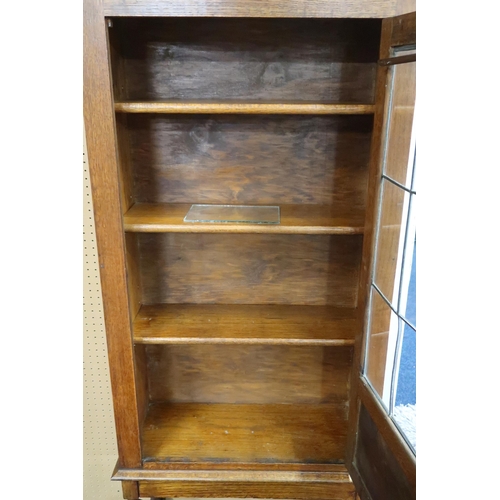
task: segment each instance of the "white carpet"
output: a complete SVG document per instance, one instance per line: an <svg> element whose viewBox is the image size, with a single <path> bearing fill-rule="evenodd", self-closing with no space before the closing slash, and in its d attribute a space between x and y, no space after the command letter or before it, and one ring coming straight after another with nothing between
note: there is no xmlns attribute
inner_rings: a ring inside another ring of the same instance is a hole
<svg viewBox="0 0 500 500"><path fill-rule="evenodd" d="M403 430L408 440L416 451L416 405L407 404L409 405L399 405L394 408L394 420L398 423L399 427Z"/></svg>

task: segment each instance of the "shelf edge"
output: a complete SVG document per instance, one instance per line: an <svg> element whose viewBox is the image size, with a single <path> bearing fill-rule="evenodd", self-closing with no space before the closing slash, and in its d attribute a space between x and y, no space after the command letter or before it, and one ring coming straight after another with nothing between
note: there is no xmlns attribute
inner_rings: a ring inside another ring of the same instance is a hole
<svg viewBox="0 0 500 500"><path fill-rule="evenodd" d="M113 472L112 480L131 481L192 481L215 482L259 482L314 483L353 483L347 470L334 472L313 472L291 471L276 471L248 470L244 471L224 470L187 470L183 471L173 470L131 469L126 469L118 468Z"/></svg>
<svg viewBox="0 0 500 500"><path fill-rule="evenodd" d="M332 104L310 103L225 103L181 102L163 102L131 101L129 102L115 102L115 111L122 113L145 113L182 114L310 114L314 115L321 114L333 115L338 114L358 115L373 114L376 106L372 104Z"/></svg>
<svg viewBox="0 0 500 500"><path fill-rule="evenodd" d="M178 337L134 337L134 344L157 345L165 345L206 344L245 345L297 345L320 346L333 346L342 347L355 345L354 339L294 339L246 338L224 338Z"/></svg>
<svg viewBox="0 0 500 500"><path fill-rule="evenodd" d="M239 224L192 224L188 225L174 224L134 223L128 223L124 221L124 231L138 233L235 233L258 234L292 234L357 235L364 233L364 227L334 226L299 226Z"/></svg>

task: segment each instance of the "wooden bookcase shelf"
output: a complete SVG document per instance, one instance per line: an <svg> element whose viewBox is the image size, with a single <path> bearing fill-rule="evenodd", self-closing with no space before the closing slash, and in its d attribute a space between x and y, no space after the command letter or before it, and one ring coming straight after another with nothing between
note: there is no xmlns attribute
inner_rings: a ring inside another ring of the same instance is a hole
<svg viewBox="0 0 500 500"><path fill-rule="evenodd" d="M374 114L374 104L362 104L312 103L298 102L294 103L264 102L221 102L193 101L188 102L180 101L126 101L115 103L115 111L123 113L160 113L167 114L171 113L190 114L274 114L323 115L350 114L354 115L361 114Z"/></svg>
<svg viewBox="0 0 500 500"><path fill-rule="evenodd" d="M212 463L294 464L299 463L335 464L342 461L347 429L347 416L344 404L313 405L299 404L209 404L158 403L150 405L142 434L145 462ZM317 428L318 422L322 422L321 429Z"/></svg>
<svg viewBox="0 0 500 500"><path fill-rule="evenodd" d="M91 134L90 143L106 142L92 171L95 193L106 306L120 457L114 478L123 481L125 498L160 497L278 498L351 500L356 493L344 463L352 462L359 403L352 381L358 383L362 332L377 193L377 173L384 116L387 66L377 64L381 54L389 58L391 39L412 44L411 21L383 23L380 17L360 18L355 11L344 18L334 18L336 7L323 11L326 2L310 2L303 19L239 15L249 3L207 2L208 15L194 4L175 17L123 15L110 14L118 0L105 0L109 17L105 24L92 20L92 30L103 30L96 78L110 99L92 102L92 125L104 135ZM190 205L235 205L230 215L197 215L192 220L260 220L241 206L267 207L267 223L185 222ZM160 2L158 13L172 8L172 2ZM102 114L110 113L106 125L99 122ZM86 85L92 90L96 80L89 76Z"/></svg>
<svg viewBox="0 0 500 500"><path fill-rule="evenodd" d="M122 193L122 201L134 349L145 391L142 432L142 462L153 468L225 464L227 470L239 463L254 467L273 464L283 469L315 464L319 469L344 462L346 444L348 383L357 325L357 294L365 220L368 165L373 123L377 50L381 22L374 20L309 20L125 19L114 19L110 36ZM191 204L280 206L280 224L184 222Z"/></svg>
<svg viewBox="0 0 500 500"><path fill-rule="evenodd" d="M356 325L356 310L347 308L334 308L322 306L258 305L181 304L143 305L134 321L134 342L138 344L270 344L347 346L353 345Z"/></svg>
<svg viewBox="0 0 500 500"><path fill-rule="evenodd" d="M127 212L124 216L124 229L128 232L159 233L166 232L189 233L251 233L286 234L362 234L364 229L363 211L354 207L336 206L306 205L280 205L281 224L270 224L198 223L184 222L184 218L191 205L187 204L158 204L136 203Z"/></svg>
<svg viewBox="0 0 500 500"><path fill-rule="evenodd" d="M366 210L366 193L369 153L373 126L375 74L380 21L333 20L317 22L304 20L194 19L115 19L110 33L117 130L121 171L122 201L134 349L146 393L142 441L142 461L150 467L214 464L278 465L282 469L315 463L319 468L343 463L346 445L348 383L357 325L357 293ZM191 204L280 206L280 224L184 222Z"/></svg>

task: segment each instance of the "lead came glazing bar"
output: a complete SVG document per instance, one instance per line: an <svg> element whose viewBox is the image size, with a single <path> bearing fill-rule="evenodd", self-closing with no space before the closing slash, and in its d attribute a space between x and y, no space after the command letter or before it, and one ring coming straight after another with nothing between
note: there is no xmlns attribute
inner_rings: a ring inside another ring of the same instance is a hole
<svg viewBox="0 0 500 500"><path fill-rule="evenodd" d="M389 307L396 315L399 318L404 322L411 328L416 331L416 327L409 322L405 317L398 313L391 303L383 293L374 282L372 282L372 286L379 294L384 301Z"/></svg>
<svg viewBox="0 0 500 500"><path fill-rule="evenodd" d="M387 66L401 64L405 63L414 62L416 61L416 54L410 54L408 55L398 56L379 60L379 64L382 66Z"/></svg>
<svg viewBox="0 0 500 500"><path fill-rule="evenodd" d="M390 177L385 174L382 174L381 178L385 179L390 182L397 186L403 190L411 194L416 195L416 191L406 187L400 183Z"/></svg>

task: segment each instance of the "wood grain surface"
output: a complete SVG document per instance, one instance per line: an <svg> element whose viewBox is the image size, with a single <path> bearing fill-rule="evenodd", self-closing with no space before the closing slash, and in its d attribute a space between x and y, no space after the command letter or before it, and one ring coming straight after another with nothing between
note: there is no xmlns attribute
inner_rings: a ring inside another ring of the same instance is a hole
<svg viewBox="0 0 500 500"><path fill-rule="evenodd" d="M139 251L137 234L129 233L125 233L125 240L126 262L127 281L130 313L131 320L133 321L137 314L141 306L141 302L142 298L141 293L141 277L139 267Z"/></svg>
<svg viewBox="0 0 500 500"><path fill-rule="evenodd" d="M373 280L388 300L397 308L399 289L399 277L401 262L400 247L400 241L404 235L408 214L409 194L399 187L384 179L381 194L382 198L378 224L377 243Z"/></svg>
<svg viewBox="0 0 500 500"><path fill-rule="evenodd" d="M115 19L113 28L121 39L120 53L125 70L124 85L126 98L132 100L182 100L215 99L303 101L371 104L373 99L380 21L376 20L212 19L129 19Z"/></svg>
<svg viewBox="0 0 500 500"><path fill-rule="evenodd" d="M346 462L349 470L362 498L415 498L415 459L387 412L361 374L363 363L363 339L356 341L353 368L353 383L350 398L351 403L350 407L348 441ZM370 169L369 195L367 206L367 221L365 225L365 244L363 249L362 276L360 283L360 325L368 326L368 299L371 286L369 277L373 267L374 228L377 222L377 206L383 162L387 123L390 118L389 110L390 96L385 93L389 85L386 68L381 67L378 76L373 148ZM391 52L391 46L399 42L393 35L394 19L385 19L382 26L380 58L387 58ZM374 321L380 325L388 323L387 316L391 314L389 308L379 299L380 306L375 307ZM395 131L397 140L407 141L408 128ZM406 38L405 43L412 42L411 21L408 25L410 34ZM402 90L410 92L414 82L408 80L409 88ZM379 357L385 355L385 349L378 348ZM406 65L394 66L392 71L397 71ZM376 333L381 332L380 337L383 341L384 330L379 328ZM400 34L400 40L406 36L403 30ZM378 310L384 311L379 318ZM394 254L385 258L394 259ZM410 14L407 18L414 18L414 14Z"/></svg>
<svg viewBox="0 0 500 500"><path fill-rule="evenodd" d="M244 305L204 305L182 304L160 304L149 306L143 306L133 324L134 342L148 344L187 344L191 343L212 344L280 344L322 345L354 345L356 309L321 306Z"/></svg>
<svg viewBox="0 0 500 500"><path fill-rule="evenodd" d="M185 498L238 498L281 499L312 500L353 500L355 493L354 485L347 483L326 482L320 483L257 482L253 483L243 482L220 482L208 485L205 481L181 481L175 482L149 481L139 481L139 491L142 496L155 496L155 500L163 500L167 497L175 497L180 494Z"/></svg>
<svg viewBox="0 0 500 500"><path fill-rule="evenodd" d="M130 481L124 480L126 481L122 481L122 490L123 498L126 500L137 500L139 497L139 485L137 481Z"/></svg>
<svg viewBox="0 0 500 500"><path fill-rule="evenodd" d="M296 404L336 403L343 405L347 416L347 398L349 370L352 357L352 348L345 347L250 345L147 345L146 349L148 361L149 399L154 402L195 403Z"/></svg>
<svg viewBox="0 0 500 500"><path fill-rule="evenodd" d="M256 102L239 102L217 101L210 102L204 101L177 101L126 101L115 103L115 111L122 113L150 113L173 114L200 114L204 113L211 114L296 114L300 115L347 114L373 114L374 106L370 104L349 104L307 103L302 102L294 103L284 103L274 102L270 103Z"/></svg>
<svg viewBox="0 0 500 500"><path fill-rule="evenodd" d="M84 0L83 7L84 90L83 97L85 126L92 191L95 226L99 259L102 294L114 411L120 465L126 467L138 467L141 463L139 408L141 404L137 397L129 304L127 289L124 238L121 213L120 190L118 176L117 151L115 139L114 114L105 25L100 2L93 0Z"/></svg>
<svg viewBox="0 0 500 500"><path fill-rule="evenodd" d="M392 21L391 46L396 47L406 45L416 44L416 12L410 12L393 18ZM409 3L413 0L403 0L407 3Z"/></svg>
<svg viewBox="0 0 500 500"><path fill-rule="evenodd" d="M236 462L232 463L224 462L217 463L211 462L167 462L149 461L143 463L142 472L151 472L159 475L164 471L170 471L174 472L185 471L206 471L210 470L217 471L223 474L235 471L254 471L257 473L275 473L280 474L285 473L302 473L306 472L319 473L343 473L345 466L344 464L334 464L276 463Z"/></svg>
<svg viewBox="0 0 500 500"><path fill-rule="evenodd" d="M364 362L364 357L366 338L366 330L368 326L368 309L373 268L373 250L375 242L375 232L378 214L378 201L383 161L383 142L385 138L384 129L387 112L387 77L388 71L387 67L380 66L377 71L375 108L369 166L369 175L367 191L366 213L358 296L358 324L353 361L350 399L352 403L350 407L348 441L346 453L348 470L355 470L351 468L354 456L354 450L358 425L358 385ZM389 57L391 49L390 42L392 32L392 19L384 19L382 25L379 57L384 58Z"/></svg>
<svg viewBox="0 0 500 500"><path fill-rule="evenodd" d="M342 462L345 443L346 418L344 405L293 405L281 404L259 405L217 404L152 404L149 410L143 433L144 460L163 460L173 462L207 461L212 462L245 462L334 463Z"/></svg>
<svg viewBox="0 0 500 500"><path fill-rule="evenodd" d="M394 314L386 303L374 289L372 292L370 321L367 328L366 337L367 348L364 372L366 376L379 396L382 397L384 393L385 375L387 363L389 332L391 318Z"/></svg>
<svg viewBox="0 0 500 500"><path fill-rule="evenodd" d="M382 498L391 498L405 500L412 500L416 499L415 485L410 483L395 457L366 408L362 404L360 414L360 425L356 451L355 465L367 488L370 493L375 493Z"/></svg>
<svg viewBox="0 0 500 500"><path fill-rule="evenodd" d="M202 470L188 467L192 465L197 467L204 462L198 462L194 464L178 463L164 463L168 468L154 469L150 467L152 462L146 462L144 468L132 469L123 469L116 467L111 480L129 480L133 481L142 480L187 481L200 480L209 483L241 481L248 482L259 482L263 481L278 482L285 481L293 483L339 482L352 483L344 464L278 464L246 463L239 468L233 468L233 464L226 463L212 464L219 466L211 470ZM270 470L264 470L267 466Z"/></svg>
<svg viewBox="0 0 500 500"><path fill-rule="evenodd" d="M375 425L380 438L386 443L387 449L399 466L406 478L407 483L414 492L416 488L416 457L405 440L402 434L389 415L377 396L372 391L365 379L361 379L359 386L360 398L364 407ZM382 452L379 456L381 460L385 460ZM360 419L360 424L364 423Z"/></svg>
<svg viewBox="0 0 500 500"><path fill-rule="evenodd" d="M413 159L409 155L412 137L413 121L416 96L416 62L401 64L391 68L392 84L393 88L390 112L390 124L387 137L385 167L384 173L406 187L411 187L411 178L408 174L413 164Z"/></svg>
<svg viewBox="0 0 500 500"><path fill-rule="evenodd" d="M211 203L269 205L278 204L310 204L329 205L333 202L364 211L372 122L372 116L297 116L277 115L270 117L250 115L138 115L127 115L133 167L135 201L146 203Z"/></svg>
<svg viewBox="0 0 500 500"><path fill-rule="evenodd" d="M156 234L138 233L142 282L142 304L177 303L264 304L329 305L337 307L356 307L359 264L362 240L361 236L336 235L332 236L240 234L180 234L172 233Z"/></svg>
<svg viewBox="0 0 500 500"><path fill-rule="evenodd" d="M348 206L334 201L332 205L280 205L280 224L226 223L193 223L183 221L192 204L153 204L137 203L124 215L124 230L130 232L140 232L155 233L159 232L202 233L250 233L295 234L362 234L364 221L363 220L364 213L360 208Z"/></svg>
<svg viewBox="0 0 500 500"><path fill-rule="evenodd" d="M113 476L113 480L140 480L141 491L159 494L174 493L180 491L191 495L201 491L206 498L206 491L214 497L216 492L219 497L232 493L240 496L257 498L261 496L268 497L272 491L273 498L278 498L286 493L288 497L299 498L303 497L308 499L315 498L341 499L353 500L353 485L349 475L344 465L327 465L332 471L321 471L308 472L303 469L314 467L319 468L316 464L296 464L296 470L291 470L292 464L286 466L290 469L277 471L269 470L256 470L258 465L264 464L254 464L238 470L159 470L137 469L119 469ZM266 464L267 469L282 464ZM299 495L291 495L290 492L299 492ZM219 464L227 467L233 464L227 464ZM171 464L177 467L182 464Z"/></svg>
<svg viewBox="0 0 500 500"><path fill-rule="evenodd" d="M104 0L103 3L105 15L112 16L212 16L223 17L298 18L380 18L395 15L395 0L289 0L285 3L280 0L268 0L264 3L258 0L233 1L229 0Z"/></svg>

